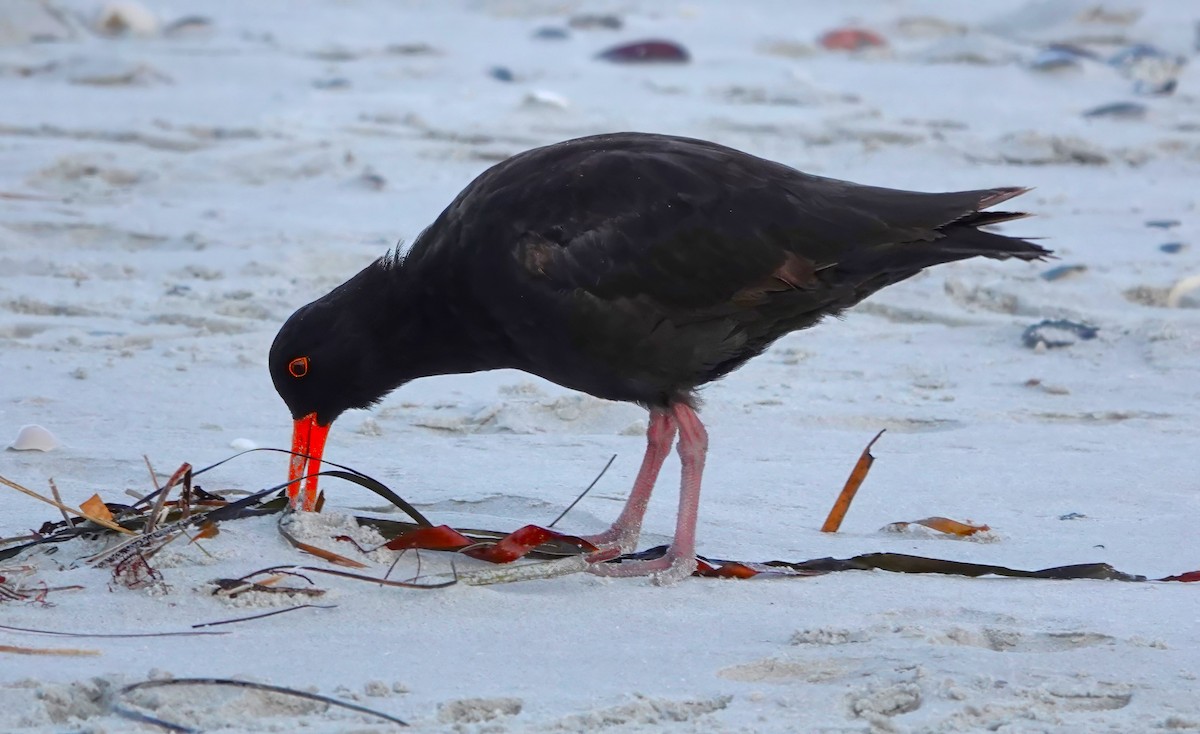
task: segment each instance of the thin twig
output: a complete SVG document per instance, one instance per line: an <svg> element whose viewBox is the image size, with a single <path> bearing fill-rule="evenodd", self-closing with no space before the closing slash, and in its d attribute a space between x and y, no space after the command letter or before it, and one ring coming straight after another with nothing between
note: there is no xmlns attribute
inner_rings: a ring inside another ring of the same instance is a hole
<svg viewBox="0 0 1200 734"><path fill-rule="evenodd" d="M337 607L337 605L328 605L303 604L275 610L259 614L243 617L212 622L196 624L192 625L193 628L199 628L231 624L255 620L295 611L306 608L323 609L332 609Z"/></svg>
<svg viewBox="0 0 1200 734"><path fill-rule="evenodd" d="M568 505L547 527L552 528L570 512L596 485L604 475L617 457L617 454L613 454L599 473L575 500Z"/></svg>
<svg viewBox="0 0 1200 734"><path fill-rule="evenodd" d="M53 478L51 477L48 481L54 500L61 504L64 502ZM71 520L66 511L59 507L59 510L63 519L67 526L71 526L72 524Z"/></svg>
<svg viewBox="0 0 1200 734"><path fill-rule="evenodd" d="M238 680L214 678L177 678L144 681L126 686L116 691L110 700L109 707L114 713L129 719L161 727L174 732L191 733L199 730L160 719L127 707L121 703L120 699L135 691L153 688L184 685L204 685L227 686L262 691L314 701L383 719L400 726L408 726L406 722L396 717L369 708L313 693L284 687Z"/></svg>
<svg viewBox="0 0 1200 734"><path fill-rule="evenodd" d="M31 648L8 645L0 645L0 653L7 653L27 655L52 656L96 656L100 655L100 651L96 650L72 649Z"/></svg>
<svg viewBox="0 0 1200 734"><path fill-rule="evenodd" d="M135 535L134 532L114 522L100 518L90 517L80 510L56 501L24 487L0 475L0 484L15 490L65 511L78 516L103 527L128 535Z"/></svg>
<svg viewBox="0 0 1200 734"><path fill-rule="evenodd" d="M0 628L5 630L52 636L83 638L144 638L205 635L225 635L230 633L221 631L209 632L182 631L172 632L144 633L81 633L29 628L0 624Z"/></svg>

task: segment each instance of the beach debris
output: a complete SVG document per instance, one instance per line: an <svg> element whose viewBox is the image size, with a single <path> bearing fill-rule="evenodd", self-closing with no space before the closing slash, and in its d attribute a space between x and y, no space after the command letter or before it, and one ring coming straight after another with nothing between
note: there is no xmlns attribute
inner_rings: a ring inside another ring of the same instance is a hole
<svg viewBox="0 0 1200 734"><path fill-rule="evenodd" d="M253 440L246 438L240 437L232 440L229 445L233 449L237 451L244 451L257 448L257 444Z"/></svg>
<svg viewBox="0 0 1200 734"><path fill-rule="evenodd" d="M565 29L553 26L546 26L536 29L533 33L533 38L541 40L565 40L569 38L569 32Z"/></svg>
<svg viewBox="0 0 1200 734"><path fill-rule="evenodd" d="M164 25L161 32L165 37L177 39L208 36L212 33L214 24L212 20L206 17L197 15L189 15L174 20Z"/></svg>
<svg viewBox="0 0 1200 734"><path fill-rule="evenodd" d="M1097 335L1100 329L1085 324L1064 319L1054 319L1042 321L1026 328L1023 332L1021 338L1024 346L1033 349L1061 348L1071 346L1079 342L1094 339Z"/></svg>
<svg viewBox="0 0 1200 734"><path fill-rule="evenodd" d="M1153 228L1168 229L1176 227L1182 223L1177 219L1155 219L1145 221L1145 226Z"/></svg>
<svg viewBox="0 0 1200 734"><path fill-rule="evenodd" d="M871 447L876 443L886 430L880 430L866 445L851 472L821 528L821 532L836 533L839 529L858 490L865 479L875 459L870 452Z"/></svg>
<svg viewBox="0 0 1200 734"><path fill-rule="evenodd" d="M568 20L568 27L580 30L620 30L623 26L623 21L619 16L611 14L595 14L586 13L573 16Z"/></svg>
<svg viewBox="0 0 1200 734"><path fill-rule="evenodd" d="M1073 44L1059 43L1061 44L1051 44L1039 50L1027 66L1033 70L1043 72L1049 72L1080 68L1083 61L1096 61L1100 57L1088 50Z"/></svg>
<svg viewBox="0 0 1200 734"><path fill-rule="evenodd" d="M1107 63L1127 78L1134 81L1134 92L1138 94L1151 95L1170 95L1176 88L1179 76L1187 62L1187 57L1169 53L1148 44L1140 43L1122 49L1109 58Z"/></svg>
<svg viewBox="0 0 1200 734"><path fill-rule="evenodd" d="M488 71L488 75L492 78L504 82L511 82L515 81L515 75L509 67L501 66L493 66Z"/></svg>
<svg viewBox="0 0 1200 734"><path fill-rule="evenodd" d="M1066 395L1070 394L1070 390L1064 386L1049 384L1044 382L1039 378L1030 378L1023 383L1024 387L1038 389L1046 394L1055 395Z"/></svg>
<svg viewBox="0 0 1200 734"><path fill-rule="evenodd" d="M276 696L287 697L310 701L378 718L399 726L408 727L406 722L394 716L360 705L336 699L311 692L242 680L214 678L157 678L124 686L110 695L106 704L112 712L129 720L158 727L171 732L194 732L200 730L149 715L136 706L140 703L130 700L132 694L142 691L175 686L194 689L201 687L229 687L269 693ZM177 707L163 701L171 698L161 693L155 693L143 698L140 705L149 706L157 713L161 710L169 711Z"/></svg>
<svg viewBox="0 0 1200 734"><path fill-rule="evenodd" d="M1055 281L1063 279L1086 272L1088 268L1086 265L1075 264L1073 265L1063 265L1051 268L1041 273L1040 277L1047 281Z"/></svg>
<svg viewBox="0 0 1200 734"><path fill-rule="evenodd" d="M1057 517L1061 521L1068 521L1080 519L1084 519L1087 517L1085 514L1076 512L1069 512Z"/></svg>
<svg viewBox="0 0 1200 734"><path fill-rule="evenodd" d="M1130 102L1115 102L1094 107L1084 112L1083 116L1089 118L1105 118L1123 120L1138 120L1144 118L1148 110L1145 104Z"/></svg>
<svg viewBox="0 0 1200 734"><path fill-rule="evenodd" d="M1171 242L1159 245L1160 252L1161 251L1168 254L1177 254L1183 251L1188 246L1184 243L1180 242Z"/></svg>
<svg viewBox="0 0 1200 734"><path fill-rule="evenodd" d="M359 516L351 518L359 525L379 531L393 549L455 551L504 566L465 574L452 573L441 581L401 581L335 568L289 564L261 569L237 579L216 579L214 595L229 597L248 592L305 597L321 597L325 591L314 588L308 574L322 574L385 587L428 590L445 588L458 583L477 585L553 578L585 571L596 560L595 547L580 538L529 525L513 533L487 530L459 530L442 525L436 526L386 486L350 468L333 464L324 474L351 481L380 495L410 517L412 522ZM193 496L190 515L101 552L90 559L92 565L129 565L134 578L147 570L134 559L146 560L145 547L156 538L178 535L186 527L287 512L281 486L272 487L231 502L191 485L191 478L245 454L238 454L194 473L185 463L162 489L139 500L133 507L106 504L121 524L111 528L130 535L146 521L145 506L150 503L171 509L172 518L186 512L189 487ZM803 561L742 562L698 556L697 576L709 578L751 578L757 576L803 578L841 571L878 570L899 573L933 573L975 577L988 575L1043 579L1105 579L1138 582L1151 581L1147 577L1124 573L1102 563L1070 565L1031 571L894 553L870 553L843 559L821 558ZM94 526L65 523L47 523L33 541L0 551L0 560L10 559L26 549L50 543L60 544L75 537L105 535ZM982 533L986 527L936 517L914 522L918 525L960 537ZM612 562L658 559L666 552L666 546L660 546L614 558ZM1161 582L1200 582L1200 571L1193 571L1152 580ZM178 501L162 502L160 493L179 483L184 491ZM58 506L53 502L0 476L0 483ZM303 579L309 586L282 586L287 579ZM553 559L545 562L514 564L520 558ZM264 614L215 624L249 621ZM284 611L317 606L301 604ZM146 637L181 633L145 633ZM0 578L0 593L6 582Z"/></svg>
<svg viewBox="0 0 1200 734"><path fill-rule="evenodd" d="M8 450L25 451L32 450L46 452L60 447L61 443L48 429L36 424L29 424L21 427L13 441L8 446Z"/></svg>
<svg viewBox="0 0 1200 734"><path fill-rule="evenodd" d="M869 30L858 28L847 27L833 29L821 35L818 39L818 44L827 50L855 52L873 48L880 48L888 46L886 40L879 34Z"/></svg>
<svg viewBox="0 0 1200 734"><path fill-rule="evenodd" d="M1171 308L1200 308L1200 298L1190 297L1192 291L1200 290L1200 274L1181 279L1170 288L1166 297L1166 307Z"/></svg>
<svg viewBox="0 0 1200 734"><path fill-rule="evenodd" d="M687 63L690 59L690 54L684 47L672 41L659 39L650 39L618 45L608 49L598 54L597 58L615 63Z"/></svg>
<svg viewBox="0 0 1200 734"><path fill-rule="evenodd" d="M968 522L961 522L939 516L935 516L913 521L905 521L890 523L882 528L883 532L903 533L911 531L914 526L926 528L940 533L957 537L970 537L980 533L990 532L990 527L986 525L978 525Z"/></svg>
<svg viewBox="0 0 1200 734"><path fill-rule="evenodd" d="M566 109L570 106L570 101L564 96L556 92L545 90L532 90L526 94L522 100L522 104L527 107L539 108Z"/></svg>
<svg viewBox="0 0 1200 734"><path fill-rule="evenodd" d="M161 28L160 20L151 10L141 3L134 0L115 0L102 6L92 20L91 26L98 34L111 37L128 36L150 37L158 34Z"/></svg>

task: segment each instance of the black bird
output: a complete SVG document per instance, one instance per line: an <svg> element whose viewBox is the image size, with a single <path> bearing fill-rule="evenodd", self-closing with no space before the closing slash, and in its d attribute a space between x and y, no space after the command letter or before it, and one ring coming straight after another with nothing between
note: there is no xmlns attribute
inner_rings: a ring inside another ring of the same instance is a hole
<svg viewBox="0 0 1200 734"><path fill-rule="evenodd" d="M866 186L815 176L711 142L656 134L620 133L574 139L521 153L488 169L467 186L405 253L389 252L325 296L301 308L283 325L271 348L269 364L274 385L294 417L293 451L290 473L294 503L312 509L323 447L329 426L345 409L371 407L391 391L417 377L507 368L522 370L600 398L637 403L650 411L647 452L627 503L611 529L591 539L611 554L633 549L656 477L678 433L682 478L676 532L667 554L659 560L592 565L592 571L606 575L687 574L695 567L695 536L700 484L709 439L696 411L696 389L737 369L780 337L853 306L874 292L936 264L972 258L1038 260L1051 253L1036 244L979 229L1026 215L983 210L1026 192L1018 186L950 193L923 193Z"/></svg>

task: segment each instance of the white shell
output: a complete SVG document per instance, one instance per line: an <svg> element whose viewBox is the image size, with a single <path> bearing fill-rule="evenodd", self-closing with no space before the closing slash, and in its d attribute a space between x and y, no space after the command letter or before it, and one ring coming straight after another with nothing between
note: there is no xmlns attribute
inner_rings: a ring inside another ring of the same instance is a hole
<svg viewBox="0 0 1200 734"><path fill-rule="evenodd" d="M246 438L236 438L230 442L230 447L235 450L240 451L244 451L254 449L258 447L256 443L250 439Z"/></svg>
<svg viewBox="0 0 1200 734"><path fill-rule="evenodd" d="M27 450L50 451L62 445L52 433L42 426L32 424L22 426L13 442L7 447L12 450Z"/></svg>

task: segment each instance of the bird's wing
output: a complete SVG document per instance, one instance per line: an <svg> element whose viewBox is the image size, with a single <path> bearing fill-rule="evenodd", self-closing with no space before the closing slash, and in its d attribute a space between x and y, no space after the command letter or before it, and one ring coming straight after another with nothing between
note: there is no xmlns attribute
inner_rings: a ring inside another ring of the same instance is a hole
<svg viewBox="0 0 1200 734"><path fill-rule="evenodd" d="M854 286L853 279L877 274L892 259L904 266L904 244L934 241L944 237L943 228L1019 191L1006 189L941 194L928 194L870 187L807 175L778 164L715 146L712 155L653 153L592 155L570 167L546 172L541 189L566 193L528 204L528 215L513 223L538 222L517 234L514 255L531 276L558 290L581 290L601 300L648 299L674 312L754 306L771 293L790 291L831 291ZM876 268L845 267L865 258Z"/></svg>

